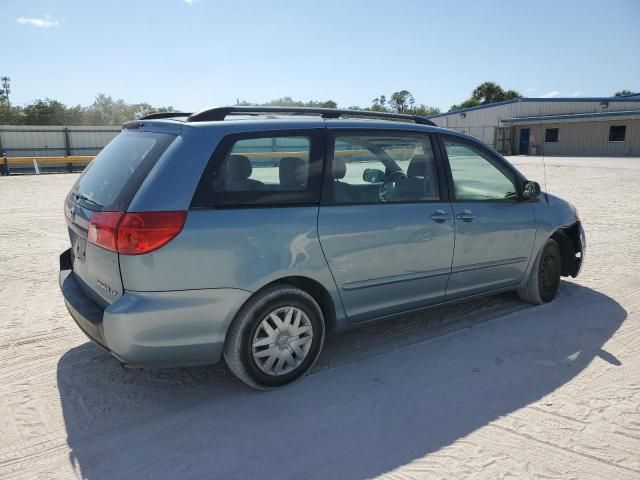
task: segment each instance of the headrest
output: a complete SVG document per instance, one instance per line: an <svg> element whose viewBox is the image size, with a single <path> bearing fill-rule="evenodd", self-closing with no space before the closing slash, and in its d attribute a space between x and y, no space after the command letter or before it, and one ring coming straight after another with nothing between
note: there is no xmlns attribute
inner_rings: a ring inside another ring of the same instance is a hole
<svg viewBox="0 0 640 480"><path fill-rule="evenodd" d="M343 158L338 157L334 157L332 164L332 179L337 180L344 178L346 174L346 164Z"/></svg>
<svg viewBox="0 0 640 480"><path fill-rule="evenodd" d="M425 177L427 170L428 163L431 159L430 156L423 154L418 154L413 156L411 160L407 169L407 177Z"/></svg>
<svg viewBox="0 0 640 480"><path fill-rule="evenodd" d="M286 187L293 187L298 189L305 188L308 176L308 162L298 157L284 157L280 159L279 172L280 185Z"/></svg>
<svg viewBox="0 0 640 480"><path fill-rule="evenodd" d="M246 180L251 176L252 170L252 165L250 160L248 157L241 155L230 155L227 161L226 167L227 173L227 180L233 181Z"/></svg>

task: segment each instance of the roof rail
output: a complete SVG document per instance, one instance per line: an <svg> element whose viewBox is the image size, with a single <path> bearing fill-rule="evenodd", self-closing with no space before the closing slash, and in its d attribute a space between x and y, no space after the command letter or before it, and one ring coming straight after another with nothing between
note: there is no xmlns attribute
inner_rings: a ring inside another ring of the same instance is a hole
<svg viewBox="0 0 640 480"><path fill-rule="evenodd" d="M355 117L378 118L394 120L401 120L412 121L418 124L425 125L436 126L436 124L425 117L415 115L401 114L386 112L378 112L362 110L335 109L325 108L297 107L256 106L234 106L230 107L220 107L207 109L188 115L187 122L217 121L224 120L226 116L236 114L252 115L266 113L282 114L305 115L319 115L325 119L334 119L342 117Z"/></svg>
<svg viewBox="0 0 640 480"><path fill-rule="evenodd" d="M138 119L141 120L158 119L178 117L189 117L193 113L173 112L162 112L150 114Z"/></svg>

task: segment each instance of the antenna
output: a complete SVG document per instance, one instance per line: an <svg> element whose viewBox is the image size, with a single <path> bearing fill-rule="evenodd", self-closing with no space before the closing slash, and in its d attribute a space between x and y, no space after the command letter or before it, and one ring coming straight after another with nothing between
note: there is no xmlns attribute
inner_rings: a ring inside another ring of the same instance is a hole
<svg viewBox="0 0 640 480"><path fill-rule="evenodd" d="M542 127L542 114L540 109L539 111L539 120L540 140L543 168L544 193L546 200L548 204L547 187L546 164L545 158L544 147L545 140L543 136Z"/></svg>

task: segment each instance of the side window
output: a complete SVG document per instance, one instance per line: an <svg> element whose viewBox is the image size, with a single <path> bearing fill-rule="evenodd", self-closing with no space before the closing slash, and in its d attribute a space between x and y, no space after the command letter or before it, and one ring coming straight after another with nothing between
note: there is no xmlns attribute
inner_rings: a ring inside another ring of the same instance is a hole
<svg viewBox="0 0 640 480"><path fill-rule="evenodd" d="M491 161L489 155L467 143L450 137L443 137L445 147L452 173L456 200L517 200L517 191L515 179L511 171Z"/></svg>
<svg viewBox="0 0 640 480"><path fill-rule="evenodd" d="M550 143L556 143L558 142L559 134L559 128L549 128L545 129L545 142Z"/></svg>
<svg viewBox="0 0 640 480"><path fill-rule="evenodd" d="M233 135L222 140L201 179L192 203L193 207L225 206L298 204L319 203L321 176L321 164L317 153L312 153L320 142L314 133L309 136L257 136L239 138Z"/></svg>
<svg viewBox="0 0 640 480"><path fill-rule="evenodd" d="M306 189L309 177L310 139L305 137L268 137L266 138L245 139L235 142L225 159L214 182L214 188L218 191L236 192L263 191L279 191L300 192Z"/></svg>
<svg viewBox="0 0 640 480"><path fill-rule="evenodd" d="M377 133L373 132L365 135L337 134L334 139L334 148L331 168L332 180L329 191L331 203L340 204L365 203L385 203L439 200L438 182L434 156L430 139L427 135Z"/></svg>

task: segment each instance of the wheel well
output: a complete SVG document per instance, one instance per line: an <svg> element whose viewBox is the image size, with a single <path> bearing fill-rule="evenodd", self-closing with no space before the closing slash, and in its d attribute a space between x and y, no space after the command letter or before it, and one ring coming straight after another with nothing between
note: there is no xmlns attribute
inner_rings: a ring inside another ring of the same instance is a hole
<svg viewBox="0 0 640 480"><path fill-rule="evenodd" d="M579 270L579 260L576 256L576 254L579 250L579 227L578 222L568 227L562 227L555 231L551 237L557 243L560 250L562 266L561 273L562 276L576 276Z"/></svg>
<svg viewBox="0 0 640 480"><path fill-rule="evenodd" d="M335 332L336 322L336 312L334 303L327 289L320 283L307 277L295 276L281 278L266 285L262 289L276 283L286 283L301 289L313 297L318 304L324 316L326 332L328 334Z"/></svg>

